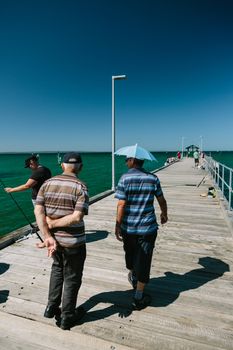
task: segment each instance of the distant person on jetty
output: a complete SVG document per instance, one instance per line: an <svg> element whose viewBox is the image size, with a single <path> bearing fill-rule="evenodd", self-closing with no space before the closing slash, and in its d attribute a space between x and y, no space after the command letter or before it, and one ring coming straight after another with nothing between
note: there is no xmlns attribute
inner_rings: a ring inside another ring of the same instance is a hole
<svg viewBox="0 0 233 350"><path fill-rule="evenodd" d="M196 149L193 154L194 161L195 167L198 167L199 163L199 153Z"/></svg>
<svg viewBox="0 0 233 350"><path fill-rule="evenodd" d="M75 152L71 152L64 155L62 166L63 173L52 178L45 182L40 189L36 200L35 213L36 219L40 230L44 236L44 245L39 243L39 247L47 246L48 252L48 256L52 256L53 262L51 272L48 299L48 304L44 313L44 317L50 318L62 316L58 324L62 329L70 329L84 314L84 309L79 307L76 311L76 305L78 292L82 282L83 269L86 256L86 240L83 216L88 213L88 193L85 184L79 180L77 176L82 169L83 164L80 154ZM61 299L62 301L62 308L60 309Z"/></svg>
<svg viewBox="0 0 233 350"><path fill-rule="evenodd" d="M171 157L167 158L166 162L163 164L166 166L176 161L176 158L174 157Z"/></svg>
<svg viewBox="0 0 233 350"><path fill-rule="evenodd" d="M42 185L47 179L51 178L51 171L46 167L39 164L38 157L34 155L32 155L32 156L26 159L25 162L25 168L29 168L33 171L30 177L26 183L22 185L20 185L16 187L6 187L5 190L8 194L9 193L24 191L30 189L32 189L32 201L34 206L35 204L37 195L39 190Z"/></svg>
<svg viewBox="0 0 233 350"><path fill-rule="evenodd" d="M143 167L144 160L133 158L126 158L126 162L129 169L127 173L120 178L115 196L118 200L115 234L117 239L123 242L125 253L126 266L129 271L128 280L135 290L132 306L137 310L141 310L150 304L151 300L151 296L144 293L145 286L149 281L152 256L157 233L158 226L155 215L153 202L155 196L159 204L161 211L161 224L167 223L167 204L162 191L158 177L144 170Z"/></svg>
<svg viewBox="0 0 233 350"><path fill-rule="evenodd" d="M177 153L177 157L180 161L181 157L181 152L179 150Z"/></svg>

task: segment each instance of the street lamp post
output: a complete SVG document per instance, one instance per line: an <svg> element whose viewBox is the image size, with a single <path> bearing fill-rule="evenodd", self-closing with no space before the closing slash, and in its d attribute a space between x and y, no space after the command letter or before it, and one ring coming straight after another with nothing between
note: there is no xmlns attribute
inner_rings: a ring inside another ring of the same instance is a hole
<svg viewBox="0 0 233 350"><path fill-rule="evenodd" d="M114 156L115 150L115 93L114 89L115 81L116 80L126 79L126 75L119 75L117 76L112 76L112 190L115 191L115 154Z"/></svg>
<svg viewBox="0 0 233 350"><path fill-rule="evenodd" d="M184 141L185 137L183 135L182 137L182 152L181 159L183 159L184 145Z"/></svg>
<svg viewBox="0 0 233 350"><path fill-rule="evenodd" d="M201 134L200 139L200 151L202 154L203 150L203 137Z"/></svg>

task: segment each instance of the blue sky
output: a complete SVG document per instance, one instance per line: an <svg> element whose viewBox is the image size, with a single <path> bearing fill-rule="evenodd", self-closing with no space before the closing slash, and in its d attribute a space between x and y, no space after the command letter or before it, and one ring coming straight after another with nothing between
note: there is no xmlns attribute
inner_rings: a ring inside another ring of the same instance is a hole
<svg viewBox="0 0 233 350"><path fill-rule="evenodd" d="M33 152L38 151L76 150L83 151L111 151L111 75L127 74L127 80L115 82L116 111L116 148L136 143L153 151L168 150L177 150L181 148L181 137L185 137L184 144L200 144L202 134L204 150L233 150L232 134L233 122L233 2L228 0L120 0L111 2L106 0L26 0L0 1L0 116L1 120L0 133L0 152L21 151Z"/></svg>

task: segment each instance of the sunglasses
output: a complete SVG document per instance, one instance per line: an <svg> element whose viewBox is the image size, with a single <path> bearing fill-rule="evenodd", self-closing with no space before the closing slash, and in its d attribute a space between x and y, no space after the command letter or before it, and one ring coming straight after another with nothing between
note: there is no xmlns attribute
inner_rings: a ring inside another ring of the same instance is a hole
<svg viewBox="0 0 233 350"><path fill-rule="evenodd" d="M126 157L125 162L129 162L127 161L134 159L132 158L127 158Z"/></svg>

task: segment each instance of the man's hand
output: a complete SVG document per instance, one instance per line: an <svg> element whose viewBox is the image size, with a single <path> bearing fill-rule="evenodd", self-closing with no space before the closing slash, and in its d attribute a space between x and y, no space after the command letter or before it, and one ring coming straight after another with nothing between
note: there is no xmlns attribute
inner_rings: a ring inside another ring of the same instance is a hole
<svg viewBox="0 0 233 350"><path fill-rule="evenodd" d="M51 236L48 225L46 221L46 218L44 206L37 204L36 205L34 211L37 223L40 230L43 234L45 238L43 243L41 244L42 243L37 244L37 247L40 248L47 247L48 252L48 256L50 257L54 254L57 249L57 243L54 237Z"/></svg>
<svg viewBox="0 0 233 350"><path fill-rule="evenodd" d="M123 241L122 237L121 228L119 224L116 224L115 231L115 233L117 240L122 241Z"/></svg>
<svg viewBox="0 0 233 350"><path fill-rule="evenodd" d="M6 191L4 192L11 193L12 189L11 187L7 187L3 189Z"/></svg>
<svg viewBox="0 0 233 350"><path fill-rule="evenodd" d="M117 240L122 241L123 241L121 229L121 224L123 221L125 208L126 206L126 200L119 200L117 206L117 213L116 222L115 233Z"/></svg>
<svg viewBox="0 0 233 350"><path fill-rule="evenodd" d="M46 221L50 230L51 229L53 228L53 222L56 220L49 218L51 217L46 216Z"/></svg>
<svg viewBox="0 0 233 350"><path fill-rule="evenodd" d="M47 238L44 241L44 243L48 250L48 257L50 257L54 254L57 249L57 244L55 239L52 236Z"/></svg>
<svg viewBox="0 0 233 350"><path fill-rule="evenodd" d="M166 214L162 213L161 213L160 217L161 221L161 224L165 224L168 220L168 218Z"/></svg>
<svg viewBox="0 0 233 350"><path fill-rule="evenodd" d="M36 243L36 247L40 249L42 249L46 247L45 242L38 242L40 243Z"/></svg>

